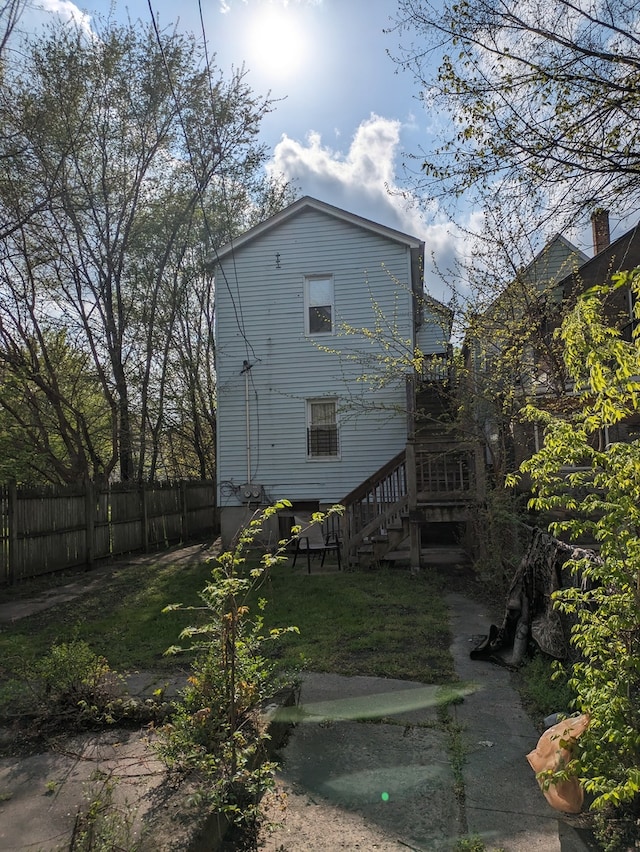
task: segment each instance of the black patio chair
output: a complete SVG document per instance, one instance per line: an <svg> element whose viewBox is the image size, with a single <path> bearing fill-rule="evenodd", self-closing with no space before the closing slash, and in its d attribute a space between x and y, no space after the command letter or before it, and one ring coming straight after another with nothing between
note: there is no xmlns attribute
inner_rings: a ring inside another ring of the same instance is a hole
<svg viewBox="0 0 640 852"><path fill-rule="evenodd" d="M295 567L296 561L300 553L306 553L308 573L311 574L311 554L321 554L320 568L323 566L327 553L336 552L338 570L342 570L341 563L341 545L338 533L334 531L324 532L320 524L312 522L310 516L294 515L295 525L302 528L297 537L292 566Z"/></svg>

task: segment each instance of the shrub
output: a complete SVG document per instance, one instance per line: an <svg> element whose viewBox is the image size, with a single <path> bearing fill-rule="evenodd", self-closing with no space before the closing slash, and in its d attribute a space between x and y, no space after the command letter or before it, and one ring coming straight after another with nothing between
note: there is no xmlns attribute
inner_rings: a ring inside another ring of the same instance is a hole
<svg viewBox="0 0 640 852"><path fill-rule="evenodd" d="M575 540L587 533L599 544L600 559L577 558L571 566L581 579L575 588L560 589L554 596L555 605L574 619L571 641L579 656L570 671L569 685L576 695L576 708L592 719L576 750L576 758L565 770L579 775L586 791L593 796L592 808L620 815L637 813L640 790L640 441L608 444L598 441L599 434L637 413L640 407L640 352L637 338L631 343L624 342L617 330L604 324L603 296L607 287L585 293L562 327L567 369L579 398L579 405L561 416L531 409L529 416L544 425L544 447L521 467L531 476L534 497L529 504L534 510L553 511L559 519L549 527L557 535L567 534ZM635 318L639 320L640 269L614 277L614 287L629 284L635 296Z"/></svg>
<svg viewBox="0 0 640 852"><path fill-rule="evenodd" d="M292 506L288 501L281 501L257 514L241 532L231 549L214 558L211 579L200 592L202 607L171 605L165 610L185 609L200 614L201 622L182 631L180 638L189 641L188 647L174 646L166 653L177 653L184 650L196 652L193 671L179 707L164 730L157 750L172 769L188 775L197 783L195 802L208 804L225 813L236 823L248 824L255 823L263 793L272 786L275 765L266 759L265 743L269 736L260 719L260 702L281 686L275 663L262 654L264 646L286 633L297 632L295 626L265 630L262 613L267 601L260 597L255 614L247 603L268 580L269 572L283 560L288 540L280 541L275 553L267 552L253 568L249 557L265 522L283 508ZM319 524L325 516L317 512L312 521Z"/></svg>

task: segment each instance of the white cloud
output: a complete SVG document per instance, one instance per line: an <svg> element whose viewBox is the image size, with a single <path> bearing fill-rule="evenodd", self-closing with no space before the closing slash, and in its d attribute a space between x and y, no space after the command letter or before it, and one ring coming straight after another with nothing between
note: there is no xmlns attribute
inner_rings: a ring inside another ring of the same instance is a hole
<svg viewBox="0 0 640 852"><path fill-rule="evenodd" d="M347 153L325 146L319 133L310 131L304 144L285 135L275 148L269 167L271 173L280 174L299 187L302 193L330 203L356 214L423 239L425 243L425 276L428 289L435 296L446 301L451 297L447 288L433 270L432 255L441 273L451 269L464 249L460 235L432 203L428 221L416 198L399 186L396 176L396 157L400 146L401 122L373 114L358 126Z"/></svg>
<svg viewBox="0 0 640 852"><path fill-rule="evenodd" d="M58 15L63 21L71 23L72 22L81 28L90 31L91 16L84 12L70 0L42 0L40 7L43 12L52 13Z"/></svg>
<svg viewBox="0 0 640 852"><path fill-rule="evenodd" d="M40 0L40 2L27 3L15 31L15 36L29 38L35 35L39 36L50 23L57 20L77 28L91 40L96 38L91 26L92 16L84 11L80 7L70 0Z"/></svg>

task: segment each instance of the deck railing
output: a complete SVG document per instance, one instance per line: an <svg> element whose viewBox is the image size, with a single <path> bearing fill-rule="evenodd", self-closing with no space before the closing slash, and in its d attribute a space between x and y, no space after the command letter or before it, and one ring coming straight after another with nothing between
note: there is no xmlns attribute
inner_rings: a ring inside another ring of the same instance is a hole
<svg viewBox="0 0 640 852"><path fill-rule="evenodd" d="M475 487L474 479L474 459L472 453L465 449L433 450L428 445L422 446L418 443L415 450L416 468L416 482L417 498L419 503L447 496L453 498L464 494L468 495Z"/></svg>
<svg viewBox="0 0 640 852"><path fill-rule="evenodd" d="M455 443L445 447L417 441L409 445L411 452L403 450L342 500L345 510L341 520L344 551L349 562L356 562L359 547L364 543L386 533L390 527L401 527L404 516L414 509L444 502L466 500L474 496L476 487L474 455L472 451ZM411 468L413 462L408 459L415 459L415 475Z"/></svg>
<svg viewBox="0 0 640 852"><path fill-rule="evenodd" d="M420 378L423 382L436 383L447 383L452 386L455 379L453 355L453 348L449 346L446 352L439 355L425 355L423 362Z"/></svg>

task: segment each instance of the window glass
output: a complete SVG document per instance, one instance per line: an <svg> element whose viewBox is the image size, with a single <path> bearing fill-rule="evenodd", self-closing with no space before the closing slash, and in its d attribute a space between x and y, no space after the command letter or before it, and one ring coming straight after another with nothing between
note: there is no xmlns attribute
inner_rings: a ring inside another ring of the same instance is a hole
<svg viewBox="0 0 640 852"><path fill-rule="evenodd" d="M339 448L338 441L338 434L336 414L336 403L332 400L308 401L308 421L307 452L309 457L337 457Z"/></svg>
<svg viewBox="0 0 640 852"><path fill-rule="evenodd" d="M329 277L310 277L306 279L307 321L307 333L312 334L333 333L333 302L334 296L333 279Z"/></svg>

